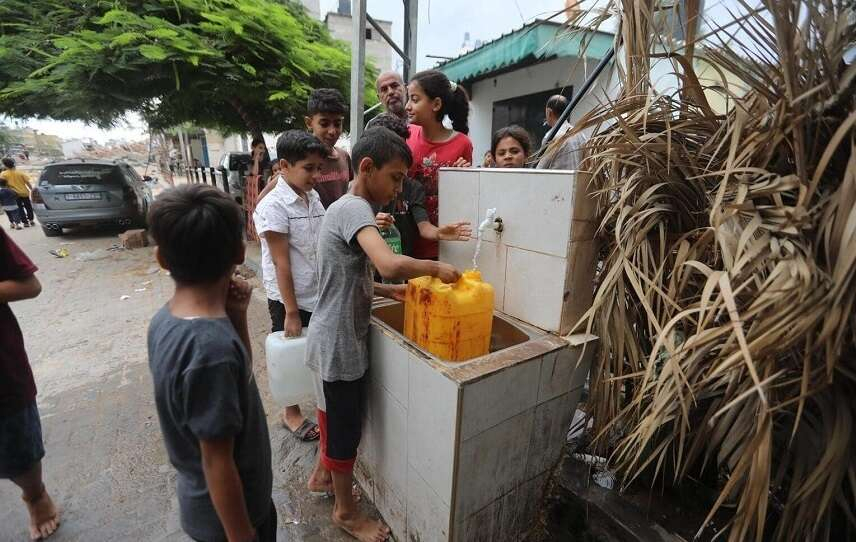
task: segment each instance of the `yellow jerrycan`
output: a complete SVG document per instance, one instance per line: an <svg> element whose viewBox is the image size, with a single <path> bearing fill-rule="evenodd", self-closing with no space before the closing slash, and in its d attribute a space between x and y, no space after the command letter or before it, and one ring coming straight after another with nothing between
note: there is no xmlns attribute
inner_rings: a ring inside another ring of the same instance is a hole
<svg viewBox="0 0 856 542"><path fill-rule="evenodd" d="M404 330L406 337L443 361L463 361L484 355L489 352L493 318L494 290L490 284L482 281L480 271L469 270L464 272L455 284L446 284L436 278L426 276L410 280L406 290Z"/></svg>

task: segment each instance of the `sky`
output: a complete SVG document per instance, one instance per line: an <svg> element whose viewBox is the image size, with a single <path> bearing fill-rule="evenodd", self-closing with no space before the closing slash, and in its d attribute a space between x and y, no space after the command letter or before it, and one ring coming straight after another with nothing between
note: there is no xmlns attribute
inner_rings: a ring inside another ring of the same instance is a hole
<svg viewBox="0 0 856 542"><path fill-rule="evenodd" d="M549 17L564 7L564 0L419 0L419 36L417 69L432 68L438 61L425 55L453 57L460 53L465 33L469 32L472 40L490 41L535 19ZM30 119L25 123L40 132L57 135L64 138L92 138L100 142L115 139L137 140L146 138L144 123L135 115L129 115L117 128L105 131L77 122L61 122ZM391 20L393 24L393 38L403 46L403 0L368 0L367 10L375 19ZM733 0L706 0L709 16L718 12L728 13L722 8ZM338 0L320 0L321 16L338 8ZM585 6L596 4L599 0L586 0Z"/></svg>

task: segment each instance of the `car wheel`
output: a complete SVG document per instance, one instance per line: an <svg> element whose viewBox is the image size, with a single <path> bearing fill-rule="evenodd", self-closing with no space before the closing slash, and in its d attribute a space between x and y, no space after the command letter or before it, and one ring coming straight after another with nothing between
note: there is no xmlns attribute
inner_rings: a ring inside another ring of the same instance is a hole
<svg viewBox="0 0 856 542"><path fill-rule="evenodd" d="M42 226L43 233L47 237L57 237L62 236L63 232L62 227L53 228L49 228Z"/></svg>

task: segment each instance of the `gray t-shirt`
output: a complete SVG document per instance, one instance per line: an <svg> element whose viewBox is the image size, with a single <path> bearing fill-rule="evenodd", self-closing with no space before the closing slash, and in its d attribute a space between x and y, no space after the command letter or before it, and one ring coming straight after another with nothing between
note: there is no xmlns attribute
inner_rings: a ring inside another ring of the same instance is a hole
<svg viewBox="0 0 856 542"><path fill-rule="evenodd" d="M241 480L250 520L257 526L265 521L269 512L272 494L271 450L266 417L246 349L229 319L182 319L174 317L166 305L151 320L148 336L149 367L153 378L155 401L161 428L170 461L177 471L177 491L182 527L187 534L197 540L216 541L225 540L225 533L210 499L203 471L199 441L234 437L234 458Z"/></svg>
<svg viewBox="0 0 856 542"><path fill-rule="evenodd" d="M357 233L366 227L376 227L375 216L369 203L361 197L347 194L328 207L320 232L317 251L319 264L319 296L308 331L306 364L326 381L352 381L361 378L369 367L367 339L370 321L373 292L373 284L370 261L356 240Z"/></svg>

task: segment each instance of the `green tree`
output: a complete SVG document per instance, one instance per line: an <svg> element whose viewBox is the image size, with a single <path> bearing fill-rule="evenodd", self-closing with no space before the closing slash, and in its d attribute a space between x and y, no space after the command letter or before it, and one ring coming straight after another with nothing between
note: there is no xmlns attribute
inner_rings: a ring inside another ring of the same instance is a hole
<svg viewBox="0 0 856 542"><path fill-rule="evenodd" d="M350 56L347 44L333 39L323 25L308 16L300 3L266 0L3 0L0 4L0 112L19 118L33 117L84 121L107 127L128 111L139 111L155 131L187 122L228 132L259 133L301 127L307 97L313 88L330 87L349 95ZM365 92L368 104L377 101L369 84Z"/></svg>

